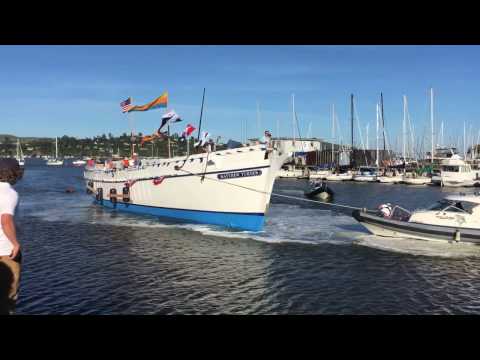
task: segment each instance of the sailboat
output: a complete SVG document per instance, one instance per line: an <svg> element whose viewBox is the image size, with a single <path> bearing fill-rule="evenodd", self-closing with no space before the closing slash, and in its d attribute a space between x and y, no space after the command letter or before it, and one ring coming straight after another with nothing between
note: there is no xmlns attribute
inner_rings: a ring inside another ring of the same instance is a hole
<svg viewBox="0 0 480 360"><path fill-rule="evenodd" d="M20 141L17 137L17 142L16 157L15 157L18 162L20 167L23 167L25 164L23 152L20 143Z"/></svg>
<svg viewBox="0 0 480 360"><path fill-rule="evenodd" d="M424 185L432 183L432 178L424 175L426 174L419 175L414 172L408 173L410 172L405 172L404 177L402 183L409 185ZM430 91L430 111L431 133L431 148L430 159L433 167L434 161L434 123L433 100L433 87Z"/></svg>
<svg viewBox="0 0 480 360"><path fill-rule="evenodd" d="M55 158L53 159L49 159L46 164L46 165L51 166L63 166L64 161L58 159L58 139L56 136L55 145Z"/></svg>

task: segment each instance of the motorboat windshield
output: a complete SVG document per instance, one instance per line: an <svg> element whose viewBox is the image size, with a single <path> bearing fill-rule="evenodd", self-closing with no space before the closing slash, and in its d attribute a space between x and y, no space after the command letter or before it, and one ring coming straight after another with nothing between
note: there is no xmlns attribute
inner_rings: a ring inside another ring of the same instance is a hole
<svg viewBox="0 0 480 360"><path fill-rule="evenodd" d="M460 212L472 214L474 209L480 204L466 201L457 201L444 199L437 202L426 209L429 210L435 211L456 212Z"/></svg>

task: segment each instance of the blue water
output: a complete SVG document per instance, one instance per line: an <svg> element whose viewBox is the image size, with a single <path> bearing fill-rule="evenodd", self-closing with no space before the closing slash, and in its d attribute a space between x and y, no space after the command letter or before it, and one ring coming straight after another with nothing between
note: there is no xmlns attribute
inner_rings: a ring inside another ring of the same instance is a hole
<svg viewBox="0 0 480 360"><path fill-rule="evenodd" d="M227 230L213 226L168 222L151 217L116 212L93 205L91 197L85 194L81 169L70 167L57 168L28 163L24 179L16 186L21 198L17 220L24 255L18 314L451 314L480 313L480 247L470 245L434 243L410 240L380 238L371 235L348 214L335 212L324 206L273 197L263 233L255 233ZM448 190L435 187L410 187L402 185L340 183L330 185L336 194L334 202L370 207L389 201L413 209L441 198ZM306 182L294 180L278 180L273 191L286 195L302 197ZM76 193L65 193L66 187L74 187Z"/></svg>

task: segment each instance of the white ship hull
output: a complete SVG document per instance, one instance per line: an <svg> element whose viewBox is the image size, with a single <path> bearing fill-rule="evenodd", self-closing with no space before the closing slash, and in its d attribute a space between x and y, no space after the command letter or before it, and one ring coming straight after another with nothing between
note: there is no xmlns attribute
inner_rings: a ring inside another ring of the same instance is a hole
<svg viewBox="0 0 480 360"><path fill-rule="evenodd" d="M258 231L262 229L265 215L268 210L271 193L276 175L287 155L272 149L267 150L261 145L243 148L191 155L186 161L186 157L178 157L167 159L144 160L140 168L119 170L86 169L84 176L88 187L96 196L96 201L108 207L139 213L185 220L191 222L207 223L253 231ZM121 197L126 188L129 192L128 201ZM111 197L111 190L120 196Z"/></svg>

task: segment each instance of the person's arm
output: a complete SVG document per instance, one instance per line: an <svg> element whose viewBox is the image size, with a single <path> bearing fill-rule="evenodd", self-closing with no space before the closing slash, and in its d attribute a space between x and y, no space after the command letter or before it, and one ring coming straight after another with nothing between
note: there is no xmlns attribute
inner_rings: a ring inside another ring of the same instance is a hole
<svg viewBox="0 0 480 360"><path fill-rule="evenodd" d="M7 214L2 214L1 217L1 223L2 229L4 233L13 245L13 249L11 254L10 257L11 259L15 259L18 254L20 250L20 245L17 239L16 234L16 230L13 215Z"/></svg>

